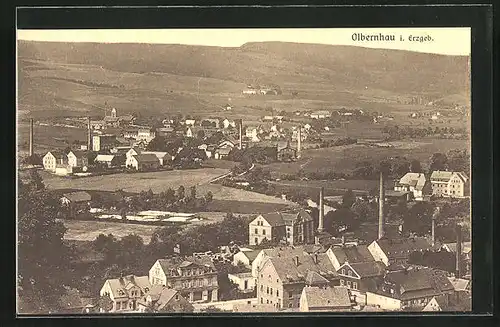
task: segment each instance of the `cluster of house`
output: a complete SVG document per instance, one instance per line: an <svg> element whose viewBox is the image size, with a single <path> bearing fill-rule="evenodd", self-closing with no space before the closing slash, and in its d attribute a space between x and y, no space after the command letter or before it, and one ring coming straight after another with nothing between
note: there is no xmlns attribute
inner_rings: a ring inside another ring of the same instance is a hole
<svg viewBox="0 0 500 327"><path fill-rule="evenodd" d="M207 256L192 256L183 258L158 259L152 266L148 276L136 276L132 275L106 280L100 291L100 297L108 296L112 303L109 312L144 312L148 310L158 311L169 310L180 312L186 312L193 311L192 303L203 302L214 302L218 300L218 293L219 287L217 277L217 271L211 259Z"/></svg>
<svg viewBox="0 0 500 327"><path fill-rule="evenodd" d="M168 166L175 157L166 152L148 151L144 151L136 147L116 147L110 150L110 154L97 154L94 159L90 162L88 152L77 150L71 150L67 153L60 151L50 151L45 154L42 159L42 163L45 170L49 171L58 175L70 175L75 173L91 171L91 167L99 166L109 168L125 168L140 171L146 171L157 170L163 167Z"/></svg>
<svg viewBox="0 0 500 327"><path fill-rule="evenodd" d="M433 171L430 176L423 173L406 173L400 180L395 182L394 191L410 195L415 200L420 201L432 195L438 196L460 198L466 197L470 195L470 179L464 172L442 171Z"/></svg>
<svg viewBox="0 0 500 327"><path fill-rule="evenodd" d="M250 272L231 275L230 279L238 284L242 290L255 286L258 304L274 306L273 310L328 311L340 311L359 310L366 307L381 310L421 310L435 302L437 298L446 300L446 305L454 304L458 292L468 292L470 285L468 280L448 276L445 272L436 269L411 265L407 264L410 253L433 248L429 243L422 239L407 239L396 240L380 239L367 246L342 244L331 247L326 251L320 245L303 245L254 251L249 249L234 256L235 264L242 263L249 267Z"/></svg>

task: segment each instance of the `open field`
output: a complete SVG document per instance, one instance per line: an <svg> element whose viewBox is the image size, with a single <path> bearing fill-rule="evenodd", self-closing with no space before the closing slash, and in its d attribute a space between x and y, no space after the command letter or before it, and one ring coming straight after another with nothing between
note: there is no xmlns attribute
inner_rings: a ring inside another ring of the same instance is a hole
<svg viewBox="0 0 500 327"><path fill-rule="evenodd" d="M421 139L412 141L399 141L394 143L392 148L380 148L359 144L319 149L308 149L303 151L302 156L298 161L291 163L275 163L265 166L276 178L283 174L295 174L301 169L307 172L324 171L351 172L355 167L356 163L363 161L368 161L375 164L384 159L399 156L420 160L423 167L426 168L429 159L433 153L440 152L445 153L452 149L469 149L469 142L464 140L442 139Z"/></svg>
<svg viewBox="0 0 500 327"><path fill-rule="evenodd" d="M202 168L204 169L163 171L156 172L134 173L122 173L110 175L96 176L74 179L60 177L43 172L42 176L48 189L67 189L90 190L112 191L121 190L132 193L137 193L151 189L156 194L171 188L175 190L182 184L185 188L195 185L203 184L208 182L212 179L228 172L228 169L212 168Z"/></svg>
<svg viewBox="0 0 500 327"><path fill-rule="evenodd" d="M71 43L59 43L19 41L19 110L25 115L41 117L72 115L102 114L104 102L116 107L120 113L139 112L144 115L166 115L175 113L200 114L224 115L220 108L229 102L233 107L231 118L254 118L266 114L263 109L269 106L278 111L313 110L342 107L354 107L382 112L405 111L418 111L418 107L398 105L414 95L449 104L462 104L467 84L466 57L441 56L412 52L354 47L272 42L246 44L238 48L228 48L176 45ZM279 84L284 92L281 96L245 97L240 92L248 83ZM414 62L412 69L407 69L407 62ZM214 61L206 58L219 58Z"/></svg>
<svg viewBox="0 0 500 327"><path fill-rule="evenodd" d="M131 234L135 234L141 237L145 244L149 243L152 235L156 229L161 228L161 226L146 225L138 224L132 224L117 222L95 221L64 220L63 222L67 230L64 236L64 239L70 241L92 241L100 234L113 234L115 237L120 238ZM226 216L226 212L203 212L196 215L205 219L201 221L193 222L187 225L183 225L184 228L189 228L201 225L216 223L222 221ZM253 214L238 214L239 216L246 217L253 217Z"/></svg>
<svg viewBox="0 0 500 327"><path fill-rule="evenodd" d="M272 184L285 191L290 189L297 190L316 196L320 187L324 187L325 193L326 196L340 195L344 194L344 191L350 189L356 192L369 192L370 190L378 188L379 180L346 180L326 181L312 180L310 181L287 181L271 182ZM393 181L389 180L385 180L385 189L393 189Z"/></svg>
<svg viewBox="0 0 500 327"><path fill-rule="evenodd" d="M64 224L67 229L64 238L68 240L85 241L92 241L100 234L113 234L115 237L120 238L134 233L141 237L145 243L149 243L151 237L153 233L158 226L154 226L135 224L130 224L114 222L90 221L64 220Z"/></svg>

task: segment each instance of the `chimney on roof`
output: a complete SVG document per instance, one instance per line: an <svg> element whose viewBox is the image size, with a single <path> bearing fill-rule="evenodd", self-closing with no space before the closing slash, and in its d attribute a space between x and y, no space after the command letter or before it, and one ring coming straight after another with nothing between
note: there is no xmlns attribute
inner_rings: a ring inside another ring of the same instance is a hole
<svg viewBox="0 0 500 327"><path fill-rule="evenodd" d="M297 135L297 150L296 157L299 158L301 157L301 125L299 125Z"/></svg>
<svg viewBox="0 0 500 327"><path fill-rule="evenodd" d="M345 245L345 237L343 234L341 238L341 244L343 248Z"/></svg>
<svg viewBox="0 0 500 327"><path fill-rule="evenodd" d="M299 258L297 254L294 258L294 262L297 267L299 264Z"/></svg>
<svg viewBox="0 0 500 327"><path fill-rule="evenodd" d="M314 253L313 258L314 263L317 264L318 262L318 254L316 253Z"/></svg>
<svg viewBox="0 0 500 327"><path fill-rule="evenodd" d="M380 175L379 196L379 218L378 235L378 239L380 239L384 237L385 233L385 226L384 205L385 199L384 178L383 173L381 170Z"/></svg>
<svg viewBox="0 0 500 327"><path fill-rule="evenodd" d="M29 153L30 157L32 157L34 153L33 147L34 139L34 126L33 128L34 122L32 118L30 120L30 127L29 144Z"/></svg>
<svg viewBox="0 0 500 327"><path fill-rule="evenodd" d="M320 188L319 199L319 213L318 226L317 230L319 233L324 231L324 206L323 202L324 192L324 188L322 187Z"/></svg>
<svg viewBox="0 0 500 327"><path fill-rule="evenodd" d="M457 224L456 227L456 238L457 236L456 245L456 268L455 277L460 279L461 275L461 268L462 248L462 234L461 225Z"/></svg>

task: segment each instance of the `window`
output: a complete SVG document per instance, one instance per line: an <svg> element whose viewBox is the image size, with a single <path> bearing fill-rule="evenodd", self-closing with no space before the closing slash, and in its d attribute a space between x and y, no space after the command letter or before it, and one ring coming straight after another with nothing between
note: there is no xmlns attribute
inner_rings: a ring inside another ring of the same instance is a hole
<svg viewBox="0 0 500 327"><path fill-rule="evenodd" d="M179 299L179 294L176 294L175 296L175 300L178 301Z"/></svg>
<svg viewBox="0 0 500 327"><path fill-rule="evenodd" d="M290 308L292 308L292 303L289 303L288 306Z"/></svg>
<svg viewBox="0 0 500 327"><path fill-rule="evenodd" d="M269 294L269 287L266 288L266 293Z"/></svg>
<svg viewBox="0 0 500 327"><path fill-rule="evenodd" d="M276 282L279 283L279 279L276 279Z"/></svg>
<svg viewBox="0 0 500 327"><path fill-rule="evenodd" d="M269 300L267 298L266 303L269 304Z"/></svg>
<svg viewBox="0 0 500 327"><path fill-rule="evenodd" d="M255 234L258 234L258 230L259 229L255 228Z"/></svg>
<svg viewBox="0 0 500 327"><path fill-rule="evenodd" d="M263 298L261 296L260 301L260 303L263 304Z"/></svg>
<svg viewBox="0 0 500 327"><path fill-rule="evenodd" d="M348 276L352 276L352 271L350 270L348 270Z"/></svg>
<svg viewBox="0 0 500 327"><path fill-rule="evenodd" d="M345 275L345 269L342 269L341 272L342 275Z"/></svg>
<svg viewBox="0 0 500 327"><path fill-rule="evenodd" d="M260 290L262 293L263 289L263 285L261 285Z"/></svg>
<svg viewBox="0 0 500 327"><path fill-rule="evenodd" d="M273 295L273 290L274 289L270 288L270 295Z"/></svg>
<svg viewBox="0 0 500 327"><path fill-rule="evenodd" d="M352 284L351 286L351 281L347 281L347 287L350 288L351 288Z"/></svg>
<svg viewBox="0 0 500 327"><path fill-rule="evenodd" d="M264 228L262 231L263 236L264 235L266 235L266 231Z"/></svg>
<svg viewBox="0 0 500 327"><path fill-rule="evenodd" d="M342 278L340 281L340 285L343 286L345 285L345 282Z"/></svg>
<svg viewBox="0 0 500 327"><path fill-rule="evenodd" d="M255 240L255 244L258 244L258 238L255 238L254 242Z"/></svg>
<svg viewBox="0 0 500 327"><path fill-rule="evenodd" d="M353 289L355 290L359 289L357 287L357 282L353 282Z"/></svg>
<svg viewBox="0 0 500 327"><path fill-rule="evenodd" d="M293 294L294 293L290 292L288 294L289 299L292 299L293 298Z"/></svg>
<svg viewBox="0 0 500 327"><path fill-rule="evenodd" d="M276 290L276 296L279 297L279 290Z"/></svg>

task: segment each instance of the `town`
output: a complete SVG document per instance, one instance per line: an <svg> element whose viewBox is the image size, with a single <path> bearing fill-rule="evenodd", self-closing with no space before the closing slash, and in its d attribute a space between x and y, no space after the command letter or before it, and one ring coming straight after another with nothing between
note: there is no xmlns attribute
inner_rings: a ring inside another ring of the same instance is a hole
<svg viewBox="0 0 500 327"><path fill-rule="evenodd" d="M309 205L295 195L289 195L300 204L274 212L248 214L244 224L246 239L227 234L228 244L215 244L211 249L172 244L171 255L157 257L146 275L120 274L104 279L98 294L78 295L62 312L234 312L436 310L462 309L467 305L471 276L471 242L462 240L462 222L457 223L452 235L441 235L441 242L436 237L438 224L449 229L451 220L457 219L447 212L458 202L468 201L470 180L464 171L405 171L400 168L394 172L403 174L387 187L384 181L389 172L381 165L376 173L380 176L377 194L355 194L350 190L339 196L325 196L324 187L317 189L317 197L309 198ZM233 160L241 164L208 182L257 191L264 184L272 183L261 170L267 163L296 161L301 155L301 145L322 134L316 131L314 120L324 120L331 116L331 112L309 113L311 122L284 131L279 125L286 119L282 116L262 117L271 127L266 131L261 126L244 128L242 122L225 119L186 119L181 122L163 118L161 127L136 126L132 116L118 116L115 107L101 121L87 119L87 144L75 145L64 150L54 149L40 156L34 152L34 121L30 121L30 154L21 165L29 180L40 179L38 169L57 178L67 178L69 190L73 180L83 180L96 176L106 176L111 183L115 174L180 170L194 170L208 160ZM97 191L76 190L59 193L61 214L70 219L92 222L96 220L148 224L170 229L190 225L203 220L198 213L213 199L210 193L198 199L194 185L189 196L184 195L184 188L156 195L145 192L137 195L116 192L107 197ZM376 234L362 235L361 217L377 207ZM407 206L416 212L405 221L393 218ZM117 241L110 235L100 234L93 243ZM344 138L327 146L354 143L358 141ZM281 148L279 142L260 145L270 139L286 141ZM108 130L120 130L119 134L111 134ZM85 118L78 118L74 121L84 123Z"/></svg>
<svg viewBox="0 0 500 327"><path fill-rule="evenodd" d="M471 311L472 272L470 109L465 82L467 57L419 55L413 60L427 73L425 82L406 74L399 61L387 61L396 52L328 45L249 43L235 49L174 45L138 45L132 60L119 55L132 45L58 43L22 41L20 47L17 178L18 226L18 312L24 314L76 314L80 315L202 313L374 312ZM364 69L360 58L373 58L377 64ZM443 83L443 71L454 76L453 83ZM205 68L208 58L219 58ZM405 61L415 54L408 51Z"/></svg>

